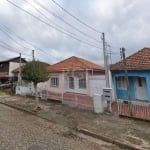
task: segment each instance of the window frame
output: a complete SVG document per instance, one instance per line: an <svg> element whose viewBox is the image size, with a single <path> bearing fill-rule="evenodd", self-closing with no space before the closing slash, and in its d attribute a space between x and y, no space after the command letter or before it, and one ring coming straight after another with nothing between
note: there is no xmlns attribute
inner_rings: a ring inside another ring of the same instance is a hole
<svg viewBox="0 0 150 150"><path fill-rule="evenodd" d="M117 88L121 90L127 90L126 80L124 76L119 76L121 77L117 77Z"/></svg>
<svg viewBox="0 0 150 150"><path fill-rule="evenodd" d="M86 89L86 78L79 78L79 89Z"/></svg>
<svg viewBox="0 0 150 150"><path fill-rule="evenodd" d="M59 87L59 77L57 76L52 76L54 77L50 77L50 87ZM54 80L54 81L53 82L53 80Z"/></svg>
<svg viewBox="0 0 150 150"><path fill-rule="evenodd" d="M69 89L75 89L75 84L74 84L74 77L71 76L69 77ZM70 80L70 79L72 79ZM72 80L72 81L71 81Z"/></svg>

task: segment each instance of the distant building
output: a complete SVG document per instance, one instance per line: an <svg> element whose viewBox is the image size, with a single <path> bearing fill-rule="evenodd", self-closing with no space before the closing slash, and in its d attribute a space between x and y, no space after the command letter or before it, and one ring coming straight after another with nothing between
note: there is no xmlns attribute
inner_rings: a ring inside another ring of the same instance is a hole
<svg viewBox="0 0 150 150"><path fill-rule="evenodd" d="M13 57L15 58L11 58L7 60L1 61L0 62L0 82L3 83L7 81L12 79L13 75L12 71L17 68L19 67L20 63L20 57ZM23 58L21 58L21 65L25 64L27 61Z"/></svg>

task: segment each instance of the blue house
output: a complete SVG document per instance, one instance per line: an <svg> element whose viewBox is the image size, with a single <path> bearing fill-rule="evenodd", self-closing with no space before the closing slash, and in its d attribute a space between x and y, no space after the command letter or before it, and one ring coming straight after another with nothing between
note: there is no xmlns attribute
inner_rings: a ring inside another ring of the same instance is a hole
<svg viewBox="0 0 150 150"><path fill-rule="evenodd" d="M129 85L130 89L130 94L131 100L136 100L150 103L150 48L144 48L126 58L128 74ZM128 95L127 91L125 75L124 66L123 60L118 62L110 66L111 70L113 83L114 85L116 98L121 99L128 99Z"/></svg>

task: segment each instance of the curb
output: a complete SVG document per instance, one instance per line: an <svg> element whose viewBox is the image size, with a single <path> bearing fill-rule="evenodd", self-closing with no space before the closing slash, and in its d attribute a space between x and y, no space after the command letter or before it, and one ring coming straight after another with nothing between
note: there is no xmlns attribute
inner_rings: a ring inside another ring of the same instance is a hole
<svg viewBox="0 0 150 150"><path fill-rule="evenodd" d="M92 137L95 138L108 142L116 145L120 147L121 148L127 149L130 150L142 150L142 148L139 148L125 143L115 140L112 139L108 137L101 135L99 135L86 129L82 128L78 128L78 131L84 134Z"/></svg>
<svg viewBox="0 0 150 150"><path fill-rule="evenodd" d="M57 123L52 120L46 118L40 115L35 112L28 110L24 108L22 108L18 106L11 104L6 103L4 102L0 102L0 104L5 105L7 106L18 110L21 111L28 113L32 115L40 118L53 123Z"/></svg>
<svg viewBox="0 0 150 150"><path fill-rule="evenodd" d="M121 142L120 142L116 140L114 140L108 137L101 135L99 135L86 129L77 127L77 131L84 134L92 137L98 139L105 141L109 143L111 143L116 145L120 147L121 148L127 149L130 150L142 150L142 149L128 144ZM6 103L8 102L0 102L0 104L5 105L12 108L17 109L17 110L25 112L40 118L45 120L48 121L49 121L56 124L57 123L52 120L46 118L40 115L39 115L36 113L32 111L28 110L24 108L22 108L18 106L11 104Z"/></svg>

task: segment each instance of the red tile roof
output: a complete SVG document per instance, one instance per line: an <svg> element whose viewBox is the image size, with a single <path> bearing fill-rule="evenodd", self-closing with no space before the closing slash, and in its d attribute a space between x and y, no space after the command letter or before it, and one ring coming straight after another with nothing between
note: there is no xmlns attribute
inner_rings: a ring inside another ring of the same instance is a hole
<svg viewBox="0 0 150 150"><path fill-rule="evenodd" d="M127 64L127 68L131 70L134 69L139 69L139 70L143 69L141 70L146 69L150 69L150 48L144 47L146 48L144 48L140 50L128 57L126 59ZM124 67L123 61L120 61L116 63L111 65L111 67L110 65L111 70L122 70Z"/></svg>
<svg viewBox="0 0 150 150"><path fill-rule="evenodd" d="M56 71L69 70L67 69L71 70L78 69L76 70L80 69L78 70L83 69L91 69L99 71L104 71L104 68L101 66L91 62L82 58L77 57L73 56L69 58L59 62L53 65L49 66L49 71Z"/></svg>
<svg viewBox="0 0 150 150"><path fill-rule="evenodd" d="M12 69L12 73L18 73L20 69L20 67L17 68L13 70Z"/></svg>

